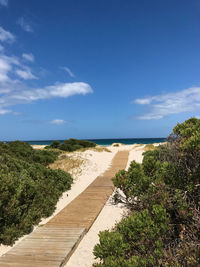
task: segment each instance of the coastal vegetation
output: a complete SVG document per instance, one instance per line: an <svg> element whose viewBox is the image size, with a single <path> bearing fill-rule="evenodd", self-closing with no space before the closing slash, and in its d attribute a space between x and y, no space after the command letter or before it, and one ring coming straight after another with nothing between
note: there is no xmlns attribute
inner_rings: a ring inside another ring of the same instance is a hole
<svg viewBox="0 0 200 267"><path fill-rule="evenodd" d="M111 152L111 150L106 147L100 146L99 147L91 148L91 150L98 152Z"/></svg>
<svg viewBox="0 0 200 267"><path fill-rule="evenodd" d="M200 119L192 118L182 123L177 125L168 139L166 144L144 153L143 163L139 164L133 161L127 171L121 169L112 180L117 190L114 198L116 202L121 202L125 203L129 210L129 215L116 225L112 231L108 231L100 232L99 236L100 240L94 249L94 255L100 261L92 266L98 267L117 267L121 266L126 267L174 266L178 267L185 266L199 266L200 258L200 148Z"/></svg>
<svg viewBox="0 0 200 267"><path fill-rule="evenodd" d="M53 141L51 145L44 148L49 149L59 149L61 150L70 152L85 148L95 147L96 145L95 143L90 141L84 140L80 140L71 138L71 139L66 140L62 143L61 143L58 141Z"/></svg>
<svg viewBox="0 0 200 267"><path fill-rule="evenodd" d="M126 144L122 143L112 143L111 146L115 147L124 146Z"/></svg>
<svg viewBox="0 0 200 267"><path fill-rule="evenodd" d="M145 144L144 151L155 150L155 146L152 144L147 144L146 146Z"/></svg>
<svg viewBox="0 0 200 267"><path fill-rule="evenodd" d="M90 151L101 152L110 152L112 151L108 148L103 146L96 146L94 147L89 147L83 148L78 151L82 152L87 151L89 148Z"/></svg>
<svg viewBox="0 0 200 267"><path fill-rule="evenodd" d="M60 169L66 172L68 172L74 176L75 175L80 175L82 172L82 168L85 163L86 163L86 159L82 158L84 157L78 156L74 157L70 155L67 153L62 153L55 162L49 165L50 168L53 169Z"/></svg>
<svg viewBox="0 0 200 267"><path fill-rule="evenodd" d="M49 164L54 162L57 158L59 154L60 153L55 151L37 150L33 149L28 143L19 141L15 141L7 143L0 142L0 155L6 155L19 159L24 160L30 163L39 163L45 166Z"/></svg>
<svg viewBox="0 0 200 267"><path fill-rule="evenodd" d="M113 143L112 146L117 147L119 147L119 143Z"/></svg>
<svg viewBox="0 0 200 267"><path fill-rule="evenodd" d="M71 188L72 178L68 173L58 169L56 171L46 167L57 159L59 153L57 152L44 150L34 150L28 143L17 141L6 143L0 143L0 224L0 244L10 245L21 236L32 231L34 225L38 224L41 218L47 217L51 215L55 209L56 203L63 192Z"/></svg>

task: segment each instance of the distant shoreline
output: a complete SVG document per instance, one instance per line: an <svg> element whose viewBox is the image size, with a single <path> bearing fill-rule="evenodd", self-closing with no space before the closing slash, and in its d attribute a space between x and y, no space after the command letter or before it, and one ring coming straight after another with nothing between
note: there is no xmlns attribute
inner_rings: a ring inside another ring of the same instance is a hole
<svg viewBox="0 0 200 267"><path fill-rule="evenodd" d="M91 141L97 144L98 145L104 146L108 146L114 143L121 143L126 145L141 144L149 144L158 143L162 143L166 142L166 138L122 138L116 139L118 138L115 138L111 139L83 139L86 140ZM50 145L54 140L33 140L29 141L23 141L28 143L31 145ZM59 140L58 141L62 142L65 140Z"/></svg>

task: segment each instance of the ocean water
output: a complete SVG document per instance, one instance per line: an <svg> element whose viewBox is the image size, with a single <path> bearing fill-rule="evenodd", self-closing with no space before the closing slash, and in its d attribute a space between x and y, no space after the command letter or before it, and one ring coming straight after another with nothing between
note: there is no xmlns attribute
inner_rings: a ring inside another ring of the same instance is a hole
<svg viewBox="0 0 200 267"><path fill-rule="evenodd" d="M135 144L148 144L165 142L166 140L166 138L125 138L123 139L88 139L86 140L91 141L97 144L98 145L104 146L108 146L112 144L113 143L122 143L126 145ZM25 141L32 145L49 145L55 140L42 140L38 141ZM65 140L59 140L61 143Z"/></svg>

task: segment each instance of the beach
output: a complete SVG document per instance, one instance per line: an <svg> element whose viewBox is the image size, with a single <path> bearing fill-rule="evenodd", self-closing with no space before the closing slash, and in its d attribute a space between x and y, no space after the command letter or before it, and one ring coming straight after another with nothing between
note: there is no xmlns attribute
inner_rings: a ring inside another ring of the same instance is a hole
<svg viewBox="0 0 200 267"><path fill-rule="evenodd" d="M111 164L113 158L118 151L129 150L129 156L126 168L127 170L132 160L141 163L143 158L142 154L144 151L145 145L140 145L136 144L132 145L114 144L105 148L100 147L88 149L84 151L78 151L76 152L63 154L58 166L65 171L65 161L72 160L74 162L79 161L78 165L70 170L68 171L72 174L74 181L70 190L64 193L57 203L55 212L50 217L42 219L39 225L34 227L34 231L38 226L41 226L45 224L82 192L100 175L106 170L108 169ZM114 205L112 202L112 196L111 196L104 207L96 220L88 232L84 237L75 251L65 266L92 266L94 261L93 248L98 242L98 232L108 229L112 229L115 225L117 221L118 223L126 212L126 208L122 204ZM6 246L0 245L0 256L10 250L13 246ZM43 146L34 146L35 149L43 149ZM15 242L14 246L22 240L25 236ZM52 166L52 168L56 168L56 166ZM155 144L156 146L160 144Z"/></svg>
<svg viewBox="0 0 200 267"><path fill-rule="evenodd" d="M190 1L155 1L151 0L139 1L90 1L28 1L0 0L0 168L0 267L116 267L132 266L200 266L200 103L199 50L200 40L200 4L198 0Z"/></svg>

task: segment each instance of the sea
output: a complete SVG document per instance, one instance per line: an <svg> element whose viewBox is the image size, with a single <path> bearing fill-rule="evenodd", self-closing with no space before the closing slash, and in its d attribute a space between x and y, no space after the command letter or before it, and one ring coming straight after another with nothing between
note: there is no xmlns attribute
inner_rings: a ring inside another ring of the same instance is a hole
<svg viewBox="0 0 200 267"><path fill-rule="evenodd" d="M91 141L101 146L108 146L112 144L113 143L122 143L126 145L137 144L148 144L157 143L161 143L166 141L166 138L122 138L118 139L88 139L86 140ZM50 145L54 140L40 140L34 141L34 140L32 141L25 141L32 145ZM57 140L60 141L61 143L65 140Z"/></svg>

